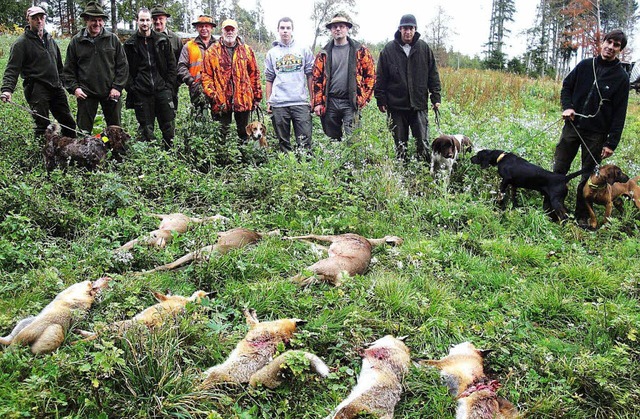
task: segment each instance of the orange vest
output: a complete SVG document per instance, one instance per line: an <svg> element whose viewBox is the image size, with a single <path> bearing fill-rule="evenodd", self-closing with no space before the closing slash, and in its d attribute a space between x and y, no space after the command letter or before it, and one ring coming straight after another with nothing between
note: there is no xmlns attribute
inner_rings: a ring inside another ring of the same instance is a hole
<svg viewBox="0 0 640 419"><path fill-rule="evenodd" d="M193 40L189 40L186 45L189 56L189 62L188 66L189 72L194 79L194 83L201 83L201 73L203 68L202 61L203 55L201 50L197 43Z"/></svg>

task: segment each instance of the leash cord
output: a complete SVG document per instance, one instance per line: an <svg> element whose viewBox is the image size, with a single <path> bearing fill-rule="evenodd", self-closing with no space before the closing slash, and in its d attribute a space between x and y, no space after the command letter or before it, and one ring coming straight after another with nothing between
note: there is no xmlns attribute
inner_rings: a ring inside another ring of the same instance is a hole
<svg viewBox="0 0 640 419"><path fill-rule="evenodd" d="M38 113L34 110L22 105L12 101L8 101L5 103L8 103L14 106L24 110L31 114L32 116L36 116L45 120L49 122L49 123L53 123L54 122L50 119ZM75 129L62 124L58 122L58 123L61 127L69 130L72 131L81 136L85 136L88 134L84 132L84 131Z"/></svg>
<svg viewBox="0 0 640 419"><path fill-rule="evenodd" d="M582 144L588 152L591 157L595 163L594 172L599 173L599 163L594 156L584 140L575 126L573 122L574 121L569 120L578 137L582 143Z"/></svg>
<svg viewBox="0 0 640 419"><path fill-rule="evenodd" d="M435 107L434 108L434 113L435 117L434 117L436 125L437 128L439 132L441 132L440 121L440 113L439 108Z"/></svg>

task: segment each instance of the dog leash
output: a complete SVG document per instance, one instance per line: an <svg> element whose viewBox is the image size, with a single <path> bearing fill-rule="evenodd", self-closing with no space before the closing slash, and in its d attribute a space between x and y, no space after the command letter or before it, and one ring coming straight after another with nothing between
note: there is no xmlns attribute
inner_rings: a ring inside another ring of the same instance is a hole
<svg viewBox="0 0 640 419"><path fill-rule="evenodd" d="M265 123L264 118L264 112L260 106L256 106L253 112L255 112L256 118L259 121L263 124Z"/></svg>
<svg viewBox="0 0 640 419"><path fill-rule="evenodd" d="M441 118L439 108L435 107L434 108L434 118L436 126L439 132L441 132L440 120Z"/></svg>
<svg viewBox="0 0 640 419"><path fill-rule="evenodd" d="M594 156L584 140L575 126L572 120L569 120L578 137L582 143L582 144L588 152L595 164L594 171L599 177L599 163Z"/></svg>
<svg viewBox="0 0 640 419"><path fill-rule="evenodd" d="M9 101L5 102L8 103L14 106L24 110L34 116L36 116L49 122L49 123L53 123L53 121L45 116L41 115L34 110L9 100ZM77 130L62 124L58 122L59 125L64 128L74 132L80 135L80 136L84 136L88 135L87 133L81 130L79 131Z"/></svg>

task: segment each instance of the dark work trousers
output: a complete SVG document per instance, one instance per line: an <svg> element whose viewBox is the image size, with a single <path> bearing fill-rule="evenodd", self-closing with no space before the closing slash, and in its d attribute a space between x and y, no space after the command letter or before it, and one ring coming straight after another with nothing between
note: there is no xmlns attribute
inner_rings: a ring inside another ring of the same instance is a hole
<svg viewBox="0 0 640 419"><path fill-rule="evenodd" d="M246 127L249 123L250 111L243 112L236 112L212 113L212 119L221 123L221 135L224 140L227 136L229 131L229 127L231 123L232 115L235 120L237 128L237 133L242 144L247 143L249 136L246 131Z"/></svg>
<svg viewBox="0 0 640 419"><path fill-rule="evenodd" d="M328 97L325 113L321 118L323 130L326 135L332 139L337 140L341 140L343 136L343 128L345 136L349 137L357 126L359 119L359 113L353 108L349 99L341 99L332 97Z"/></svg>
<svg viewBox="0 0 640 419"><path fill-rule="evenodd" d="M91 135L99 104L101 106L106 125L114 125L121 126L121 112L122 104L120 100L117 101L111 100L107 97L101 98L89 96L85 99L77 99L77 120L79 128L90 133Z"/></svg>
<svg viewBox="0 0 640 419"><path fill-rule="evenodd" d="M272 122L277 139L278 137L280 152L292 151L292 145L290 141L291 133L291 125L293 125L296 146L306 149L311 149L312 131L312 125L310 109L310 105L294 105L296 106L271 107L272 115Z"/></svg>
<svg viewBox="0 0 640 419"><path fill-rule="evenodd" d="M31 109L43 117L49 118L49 111L59 123L72 129L62 128L61 135L73 138L77 136L75 131L76 124L70 110L66 92L61 86L54 88L35 81L24 85L24 92L25 98ZM34 133L36 137L43 137L47 127L51 122L48 120L33 114L35 125Z"/></svg>
<svg viewBox="0 0 640 419"><path fill-rule="evenodd" d="M144 141L154 140L154 120L158 119L158 125L162 133L164 147L167 149L171 147L173 142L175 127L175 114L173 100L173 94L170 89L166 89L151 95L140 94L136 96L135 105L135 114L139 125L138 132L139 138Z"/></svg>
<svg viewBox="0 0 640 419"><path fill-rule="evenodd" d="M581 168L591 169L587 173L583 174L576 194L576 207L574 215L579 222L589 217L584 200L582 189L588 178L596 167L601 161L601 153L605 142L607 138L607 134L592 132L574 128L574 125L570 121L566 121L561 134L560 140L555 149L554 157L553 172L562 174L566 174L570 170L571 164L579 149L581 150Z"/></svg>
<svg viewBox="0 0 640 419"><path fill-rule="evenodd" d="M419 161L430 162L431 158L428 143L428 109L423 110L388 110L388 122L395 144L396 157L406 163L409 159L407 153L409 129L416 141L416 156Z"/></svg>

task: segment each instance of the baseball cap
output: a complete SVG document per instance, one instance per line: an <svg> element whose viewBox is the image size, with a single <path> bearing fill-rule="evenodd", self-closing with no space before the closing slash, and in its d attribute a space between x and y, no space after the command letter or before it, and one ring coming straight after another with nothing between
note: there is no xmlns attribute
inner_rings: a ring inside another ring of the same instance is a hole
<svg viewBox="0 0 640 419"><path fill-rule="evenodd" d="M44 9L40 7L36 6L33 6L28 9L27 8L26 16L27 18L31 18L31 17L39 14L43 14L46 15L46 13Z"/></svg>
<svg viewBox="0 0 640 419"><path fill-rule="evenodd" d="M222 22L221 27L224 28L230 26L236 29L238 29L238 25L236 21L232 19L226 19L226 20Z"/></svg>

